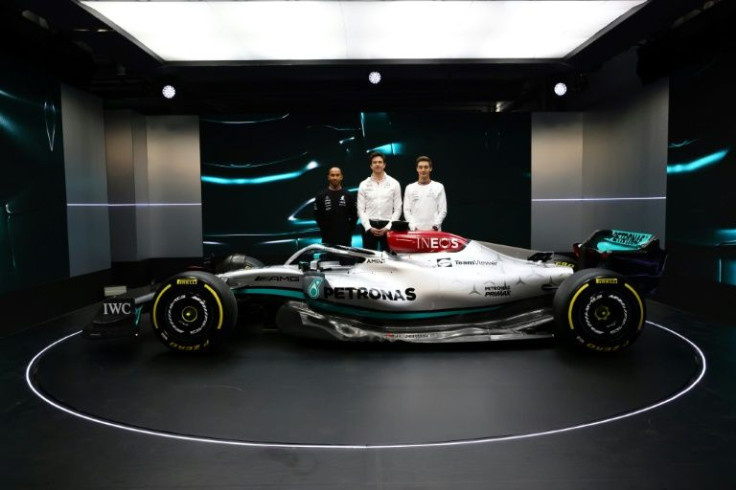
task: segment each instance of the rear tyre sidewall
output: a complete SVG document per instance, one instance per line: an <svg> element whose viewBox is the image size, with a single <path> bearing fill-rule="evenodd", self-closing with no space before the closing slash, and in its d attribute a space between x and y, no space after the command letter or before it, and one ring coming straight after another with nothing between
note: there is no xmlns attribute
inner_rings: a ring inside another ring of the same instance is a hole
<svg viewBox="0 0 736 490"><path fill-rule="evenodd" d="M645 305L640 295L632 285L626 282L625 277L611 271L602 269L587 269L575 273L567 279L557 291L553 303L553 307L557 333L573 345L587 351L598 352L615 352L629 347L641 333L646 315Z"/></svg>

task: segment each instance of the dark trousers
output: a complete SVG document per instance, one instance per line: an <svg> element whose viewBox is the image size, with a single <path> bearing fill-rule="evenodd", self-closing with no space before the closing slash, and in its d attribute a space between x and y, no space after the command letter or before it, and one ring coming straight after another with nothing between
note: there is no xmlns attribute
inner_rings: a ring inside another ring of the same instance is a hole
<svg viewBox="0 0 736 490"><path fill-rule="evenodd" d="M379 237L374 236L370 231L363 231L363 248L375 250L389 251L387 239L387 235L384 234L383 236ZM380 249L378 248L380 243Z"/></svg>
<svg viewBox="0 0 736 490"><path fill-rule="evenodd" d="M326 244L334 245L338 245L351 246L352 239L352 235L349 233L337 233L333 232L329 233L322 232L322 242Z"/></svg>

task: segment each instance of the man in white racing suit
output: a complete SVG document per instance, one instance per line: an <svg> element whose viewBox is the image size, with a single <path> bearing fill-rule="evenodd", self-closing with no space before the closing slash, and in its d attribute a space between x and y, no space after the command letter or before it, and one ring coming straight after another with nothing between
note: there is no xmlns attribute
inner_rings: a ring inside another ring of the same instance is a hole
<svg viewBox="0 0 736 490"><path fill-rule="evenodd" d="M441 183L431 180L430 176L432 171L432 160L426 156L419 156L416 161L416 168L418 175L418 181L407 186L405 190L404 205L404 219L409 222L410 230L431 230L440 231L443 222L447 214L447 206L445 190Z"/></svg>

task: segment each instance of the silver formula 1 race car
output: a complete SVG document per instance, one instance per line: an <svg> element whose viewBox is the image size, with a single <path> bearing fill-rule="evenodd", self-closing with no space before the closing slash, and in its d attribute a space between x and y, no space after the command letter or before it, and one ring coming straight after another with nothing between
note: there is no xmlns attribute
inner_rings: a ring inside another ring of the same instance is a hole
<svg viewBox="0 0 736 490"><path fill-rule="evenodd" d="M627 348L639 335L645 322L644 296L654 289L663 271L665 256L656 237L650 234L615 230L599 230L567 255L521 249L467 239L449 233L432 231L388 233L390 252L317 244L301 249L281 265L266 266L244 254L231 256L213 273L197 270L181 272L164 281L155 291L135 298L118 297L106 300L100 313L84 331L87 338L102 338L135 333L143 311L150 311L154 332L165 345L177 351L194 352L210 350L222 341L223 333L236 324L239 307L255 302L272 305L276 328L295 335L351 341L399 341L421 343L475 342L559 336L588 351L611 352Z"/></svg>

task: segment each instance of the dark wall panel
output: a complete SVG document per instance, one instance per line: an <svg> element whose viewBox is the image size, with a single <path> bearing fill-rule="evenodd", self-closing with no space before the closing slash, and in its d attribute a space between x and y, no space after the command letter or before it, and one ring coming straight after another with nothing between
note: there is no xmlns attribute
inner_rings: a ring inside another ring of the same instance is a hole
<svg viewBox="0 0 736 490"><path fill-rule="evenodd" d="M731 83L725 83L731 76L732 59L722 59L696 71L683 73L673 78L671 96L670 141L668 155L668 197L667 220L668 240L677 243L721 250L724 260L719 271L693 271L693 273L714 282L736 285L736 262L726 259L730 249L736 248L736 194L733 190L733 184L736 180L736 102L733 97Z"/></svg>
<svg viewBox="0 0 736 490"><path fill-rule="evenodd" d="M668 156L667 211L668 276L674 279L668 291L674 297L678 292L680 301L696 300L707 308L734 311L726 303L714 304L714 298L722 298L726 292L732 300L736 291L736 193L732 190L736 177L736 103L732 91L731 74L736 55L730 53L688 68L682 68L671 80L670 127Z"/></svg>
<svg viewBox="0 0 736 490"><path fill-rule="evenodd" d="M60 103L60 86L58 80L42 70L0 53L0 168L0 294L31 287L69 276L64 166Z"/></svg>

